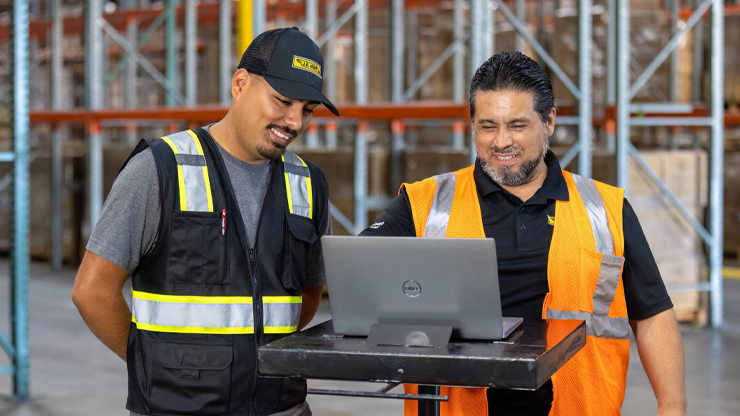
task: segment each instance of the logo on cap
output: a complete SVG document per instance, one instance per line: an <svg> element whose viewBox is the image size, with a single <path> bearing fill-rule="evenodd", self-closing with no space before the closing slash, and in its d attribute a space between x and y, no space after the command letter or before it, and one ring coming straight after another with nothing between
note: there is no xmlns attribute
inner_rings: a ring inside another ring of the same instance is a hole
<svg viewBox="0 0 740 416"><path fill-rule="evenodd" d="M321 66L317 63L309 59L297 56L294 56L293 63L292 67L295 68L304 70L312 73L322 79L321 72Z"/></svg>

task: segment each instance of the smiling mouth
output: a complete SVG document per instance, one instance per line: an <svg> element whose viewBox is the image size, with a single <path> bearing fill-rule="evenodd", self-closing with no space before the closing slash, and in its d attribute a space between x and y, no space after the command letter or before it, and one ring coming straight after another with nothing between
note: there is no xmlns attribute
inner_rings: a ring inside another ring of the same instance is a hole
<svg viewBox="0 0 740 416"><path fill-rule="evenodd" d="M509 161L515 158L516 157L518 157L518 155L513 155L503 156L495 155L498 160L503 161Z"/></svg>
<svg viewBox="0 0 740 416"><path fill-rule="evenodd" d="M288 141L293 139L293 137L289 135L274 128L270 128L271 132L280 138L284 139L284 140Z"/></svg>

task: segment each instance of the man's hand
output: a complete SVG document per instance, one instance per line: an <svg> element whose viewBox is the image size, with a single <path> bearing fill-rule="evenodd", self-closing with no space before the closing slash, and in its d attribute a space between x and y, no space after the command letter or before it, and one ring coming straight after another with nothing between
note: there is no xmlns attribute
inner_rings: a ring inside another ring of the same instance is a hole
<svg viewBox="0 0 740 416"><path fill-rule="evenodd" d="M314 317L319 305L322 296L323 286L319 286L305 289L302 295L302 304L301 313L299 321L298 330L304 328Z"/></svg>
<svg viewBox="0 0 740 416"><path fill-rule="evenodd" d="M682 341L673 309L670 309L643 320L629 322L634 333L641 360L658 402L658 416L686 416L685 371L684 353Z"/></svg>
<svg viewBox="0 0 740 416"><path fill-rule="evenodd" d="M75 280L72 295L72 300L86 324L97 338L126 362L126 352L131 320L131 313L123 297L122 288L129 274L118 266L111 262L87 250Z"/></svg>

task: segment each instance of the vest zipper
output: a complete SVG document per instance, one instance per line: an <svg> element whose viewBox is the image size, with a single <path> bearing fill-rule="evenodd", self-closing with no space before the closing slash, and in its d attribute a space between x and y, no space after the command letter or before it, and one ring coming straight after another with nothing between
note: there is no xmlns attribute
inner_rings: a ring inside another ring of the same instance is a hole
<svg viewBox="0 0 740 416"><path fill-rule="evenodd" d="M255 249L250 247L248 250L249 262L251 270L251 274L253 285L253 300L256 311L254 322L255 350L261 345L263 331L262 306L261 288L256 274ZM254 414L257 414L256 409L256 397L261 385L260 378L257 374L257 363L255 360L255 367L254 371L255 377L254 389L252 393L252 405Z"/></svg>

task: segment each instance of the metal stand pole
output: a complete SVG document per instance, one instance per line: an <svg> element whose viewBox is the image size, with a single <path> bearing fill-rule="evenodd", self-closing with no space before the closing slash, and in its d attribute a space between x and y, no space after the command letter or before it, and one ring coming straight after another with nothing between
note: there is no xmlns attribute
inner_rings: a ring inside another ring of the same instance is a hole
<svg viewBox="0 0 740 416"><path fill-rule="evenodd" d="M525 0L515 0L515 14L518 20L526 27L526 5ZM524 53L525 41L522 36L517 34L515 38L515 50Z"/></svg>
<svg viewBox="0 0 740 416"><path fill-rule="evenodd" d="M392 0L392 40L391 89L392 101L397 104L403 103L404 80L404 0ZM401 154L404 148L404 126L402 120L392 120L392 127L391 160L391 185L393 189L397 189L402 184L401 161Z"/></svg>
<svg viewBox="0 0 740 416"><path fill-rule="evenodd" d="M232 68L231 59L232 26L231 13L231 0L219 0L219 100L222 105L227 106L231 103L231 86L232 74L236 68Z"/></svg>
<svg viewBox="0 0 740 416"><path fill-rule="evenodd" d="M317 38L318 30L318 0L305 0L305 28L304 30L307 36L314 40L318 39Z"/></svg>
<svg viewBox="0 0 740 416"><path fill-rule="evenodd" d="M579 106L579 144L580 148L579 153L579 174L583 176L590 177L592 173L591 157L593 121L592 120L592 42L592 23L591 0L579 0L579 89L580 93Z"/></svg>
<svg viewBox="0 0 740 416"><path fill-rule="evenodd" d="M358 6L355 18L355 100L358 105L366 104L368 100L368 77L367 68L368 46L368 25L367 0L354 0ZM367 225L367 211L366 207L367 197L368 160L366 134L367 130L367 122L360 121L356 137L355 148L355 219L354 223L356 233L362 232Z"/></svg>
<svg viewBox="0 0 740 416"><path fill-rule="evenodd" d="M11 67L12 87L11 140L14 163L11 190L12 223L11 230L11 318L13 350L13 394L16 399L24 400L29 397L30 354L29 350L28 315L29 249L28 245L29 213L29 103L28 99L29 87L28 81L29 51L29 0L13 0L11 27Z"/></svg>
<svg viewBox="0 0 740 416"><path fill-rule="evenodd" d="M669 83L670 93L669 97L671 102L677 102L678 100L677 92L678 70L678 51L676 47L671 53L670 58L670 64ZM679 14L680 0L670 0L671 18L670 22L671 26L670 32L672 37L678 30L677 26L679 18Z"/></svg>
<svg viewBox="0 0 740 416"><path fill-rule="evenodd" d="M54 125L51 137L51 224L52 267L61 268L63 260L62 251L62 205L61 201L62 195L62 139L60 125ZM62 48L63 26L63 16L60 2L55 1L50 3L52 23L50 41L51 50L50 63L50 79L51 107L56 110L62 108L61 97L61 91L63 83L63 63Z"/></svg>
<svg viewBox="0 0 740 416"><path fill-rule="evenodd" d="M125 87L124 98L126 108L137 108L137 65L136 61L128 58L124 72L125 81L124 84ZM135 14L132 13L127 16L127 28L126 35L128 42L132 45L137 45L137 19ZM126 131L127 136L126 140L129 145L135 145L137 140L136 133L136 125L133 123L127 126Z"/></svg>
<svg viewBox="0 0 740 416"><path fill-rule="evenodd" d="M165 77L170 86L177 88L177 73L178 69L177 60L176 29L176 19L175 8L177 0L166 0L165 6L167 15L165 23ZM176 106L176 100L174 96L167 91L165 94L165 101L167 106L172 107Z"/></svg>
<svg viewBox="0 0 740 416"><path fill-rule="evenodd" d="M629 122L630 112L629 108L631 83L630 82L630 0L617 0L618 9L616 22L617 26L617 133L616 161L617 169L617 186L625 190L625 196L629 195L628 168L628 149L630 145L630 126Z"/></svg>
<svg viewBox="0 0 740 416"><path fill-rule="evenodd" d="M470 59L470 69L472 77L481 64L486 60L484 46L485 26L488 19L486 19L488 0L471 0L471 7L470 11L471 15ZM471 127L471 141L470 156L471 164L474 163L477 155L476 153L473 134L474 129Z"/></svg>
<svg viewBox="0 0 740 416"><path fill-rule="evenodd" d="M701 91L702 93L704 58L704 22L701 18L697 23L693 31L693 52L692 75L692 91L691 100L697 102L702 100ZM701 0L696 0L694 4L698 7L701 3Z"/></svg>
<svg viewBox="0 0 740 416"><path fill-rule="evenodd" d="M102 34L98 22L102 17L102 3L95 0L86 0L85 30L86 34L85 53L86 70L85 87L88 108L94 110L101 109L103 105L101 89L103 84L102 67L103 50L102 45ZM102 153L101 138L99 126L97 123L89 126L87 131L88 151L89 218L90 232L91 233L99 217L103 201L102 195L103 191L102 176Z"/></svg>
<svg viewBox="0 0 740 416"><path fill-rule="evenodd" d="M406 32L407 37L406 54L406 76L407 88L418 76L418 12L416 8L411 6L406 9L407 22L408 26ZM415 93L412 99L417 96Z"/></svg>
<svg viewBox="0 0 740 416"><path fill-rule="evenodd" d="M440 416L440 402L435 400L418 400L418 416ZM432 386L418 385L418 394L440 395L440 386Z"/></svg>
<svg viewBox="0 0 740 416"><path fill-rule="evenodd" d="M335 47L335 36L333 35L326 41L325 52L325 73L329 75L324 77L326 96L331 102L336 102L336 94L337 86L336 81L337 77L336 64L334 55ZM337 135L335 123L327 123L325 127L325 143L327 150L336 150L337 146ZM335 0L326 0L325 19L327 29L337 18L337 4Z"/></svg>
<svg viewBox="0 0 740 416"><path fill-rule="evenodd" d="M714 328L720 328L723 324L723 283L722 279L723 243L723 175L724 139L724 108L723 91L724 69L724 5L722 0L714 0L711 12L712 22L711 33L712 37L711 48L711 109L712 123L711 127L712 135L710 159L710 229L712 240L710 251L711 314L711 323Z"/></svg>
<svg viewBox="0 0 740 416"><path fill-rule="evenodd" d="M463 42L456 47L453 59L453 101L462 103L465 99L465 85L466 81L465 66L465 46ZM463 38L465 30L464 25L464 0L454 0L453 19L453 32L455 40ZM456 123L453 127L453 148L457 151L463 151L465 145L464 128L463 123Z"/></svg>
<svg viewBox="0 0 740 416"><path fill-rule="evenodd" d="M266 9L265 0L253 0L253 21L252 34L253 38L265 31L266 13ZM243 51L239 52L243 54Z"/></svg>
<svg viewBox="0 0 740 416"><path fill-rule="evenodd" d="M608 107L616 106L616 90L617 68L616 62L617 40L617 0L608 0L608 15L609 17L607 25L607 96L606 103ZM616 150L616 138L613 127L614 126L606 125L607 145L608 154L613 154Z"/></svg>
<svg viewBox="0 0 740 416"><path fill-rule="evenodd" d="M184 6L185 22L184 26L185 44L185 88L186 102L188 106L195 106L197 102L197 27L198 23L197 12L197 0L185 0Z"/></svg>

